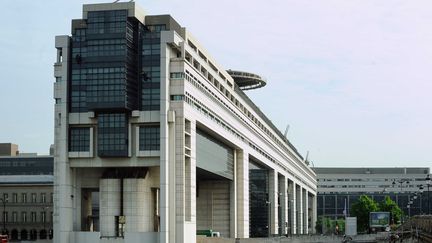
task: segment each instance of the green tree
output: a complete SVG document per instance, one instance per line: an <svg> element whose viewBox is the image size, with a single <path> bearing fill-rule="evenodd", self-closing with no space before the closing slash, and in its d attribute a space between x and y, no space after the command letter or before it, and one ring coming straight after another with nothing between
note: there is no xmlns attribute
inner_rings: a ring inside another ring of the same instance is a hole
<svg viewBox="0 0 432 243"><path fill-rule="evenodd" d="M357 217L357 228L359 232L363 232L368 230L369 222L369 216L370 212L374 212L378 211L378 206L376 202L371 198L365 195L361 195L359 199L351 205L351 215Z"/></svg>
<svg viewBox="0 0 432 243"><path fill-rule="evenodd" d="M399 224L402 216L403 214L403 212L393 200L388 196L386 196L383 201L382 200L379 204L379 210L385 212L390 212L390 223L393 224Z"/></svg>

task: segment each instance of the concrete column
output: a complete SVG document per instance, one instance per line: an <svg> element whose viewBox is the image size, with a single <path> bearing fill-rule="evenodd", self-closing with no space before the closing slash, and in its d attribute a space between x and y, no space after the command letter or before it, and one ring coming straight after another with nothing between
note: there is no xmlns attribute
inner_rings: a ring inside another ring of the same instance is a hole
<svg viewBox="0 0 432 243"><path fill-rule="evenodd" d="M174 139L168 139L174 137L175 131L175 119L172 114L169 118L169 56L170 51L166 44L167 34L163 32L161 35L161 64L160 71L161 79L160 91L161 89L160 98L160 239L159 243L173 243L176 241L175 228L175 204L172 203L175 202L175 176L173 176L175 169L175 141Z"/></svg>
<svg viewBox="0 0 432 243"><path fill-rule="evenodd" d="M274 170L270 169L269 172L269 198L270 214L269 221L270 231L270 235L274 235L278 234L278 173Z"/></svg>
<svg viewBox="0 0 432 243"><path fill-rule="evenodd" d="M297 228L297 234L303 234L303 205L302 190L301 186L297 185L296 186L296 197L297 201L296 206L296 210L297 224L296 222Z"/></svg>
<svg viewBox="0 0 432 243"><path fill-rule="evenodd" d="M291 181L290 181L289 185L290 197L289 206L290 204L290 220L289 224L291 229L290 228L290 233L293 234L297 234L297 203L296 186L295 182Z"/></svg>
<svg viewBox="0 0 432 243"><path fill-rule="evenodd" d="M154 204L151 189L148 180L144 179L124 179L124 195L123 199L124 207L124 214L126 218L126 225L125 232L152 232L154 229Z"/></svg>
<svg viewBox="0 0 432 243"><path fill-rule="evenodd" d="M287 234L288 214L288 186L287 179L285 176L281 175L279 177L279 186L280 204L281 222L279 222L281 230L280 234L285 235Z"/></svg>
<svg viewBox="0 0 432 243"><path fill-rule="evenodd" d="M116 232L115 217L120 215L120 179L101 179L100 182L100 233L102 237L109 237L116 236Z"/></svg>
<svg viewBox="0 0 432 243"><path fill-rule="evenodd" d="M306 189L304 189L303 192L303 202L304 200L303 207L303 212L304 217L303 221L304 227L303 233L306 234L310 233L309 232L309 204L308 200L309 198L308 193Z"/></svg>
<svg viewBox="0 0 432 243"><path fill-rule="evenodd" d="M68 77L70 38L69 36L56 36L55 41L55 46L57 49L57 61L54 68L54 76L62 79L65 82L58 82L54 83L54 98L59 98L60 102L55 104L54 115L54 138L55 142L54 157L54 211L53 217L54 237L53 242L65 243L69 243L73 229L73 184L72 175L73 171L70 167L68 155L68 124L67 101L68 86L66 81Z"/></svg>
<svg viewBox="0 0 432 243"><path fill-rule="evenodd" d="M317 220L317 196L312 194L311 195L312 204L311 213L311 229L312 233L316 233L316 229L315 228Z"/></svg>
<svg viewBox="0 0 432 243"><path fill-rule="evenodd" d="M248 153L243 150L237 150L236 181L236 185L237 201L236 206L237 204L237 238L249 238L249 157Z"/></svg>
<svg viewBox="0 0 432 243"><path fill-rule="evenodd" d="M237 180L237 175L238 174L234 173L234 177L232 182L230 182L230 237L232 238L236 238L237 234L237 209L236 205L237 199L237 188L236 184ZM237 171L236 166L237 168L237 155L238 151L234 149L234 171Z"/></svg>

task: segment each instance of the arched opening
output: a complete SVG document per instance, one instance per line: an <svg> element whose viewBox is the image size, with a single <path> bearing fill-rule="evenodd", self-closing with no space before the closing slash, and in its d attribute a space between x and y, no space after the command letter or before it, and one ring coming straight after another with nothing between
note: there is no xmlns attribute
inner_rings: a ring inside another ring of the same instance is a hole
<svg viewBox="0 0 432 243"><path fill-rule="evenodd" d="M22 229L21 232L21 240L27 240L28 238L28 231L26 229Z"/></svg>
<svg viewBox="0 0 432 243"><path fill-rule="evenodd" d="M17 229L13 229L11 232L11 240L18 240L18 230Z"/></svg>
<svg viewBox="0 0 432 243"><path fill-rule="evenodd" d="M37 238L37 230L33 229L31 230L30 231L30 240L36 240Z"/></svg>
<svg viewBox="0 0 432 243"><path fill-rule="evenodd" d="M43 230L40 230L39 234L39 238L42 239L47 239L47 231L45 229L41 229Z"/></svg>

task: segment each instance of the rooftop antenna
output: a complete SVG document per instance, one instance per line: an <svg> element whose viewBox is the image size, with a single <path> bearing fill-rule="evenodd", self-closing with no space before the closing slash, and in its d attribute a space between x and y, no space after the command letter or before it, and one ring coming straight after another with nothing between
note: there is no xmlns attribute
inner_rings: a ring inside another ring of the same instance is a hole
<svg viewBox="0 0 432 243"><path fill-rule="evenodd" d="M284 137L287 138L287 134L289 130L290 126L289 123L286 128L284 133Z"/></svg>

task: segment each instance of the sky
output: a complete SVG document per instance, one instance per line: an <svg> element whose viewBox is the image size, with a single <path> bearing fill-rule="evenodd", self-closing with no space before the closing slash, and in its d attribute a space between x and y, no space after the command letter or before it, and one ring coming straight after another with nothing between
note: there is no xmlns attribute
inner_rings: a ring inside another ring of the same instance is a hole
<svg viewBox="0 0 432 243"><path fill-rule="evenodd" d="M256 73L267 79L267 87L246 92L275 125L282 131L289 125L288 138L304 156L309 150L309 158L316 167L329 166L411 166L432 167L432 29L431 0L379 0L271 0L263 1L237 0L200 1L196 0L135 0L149 14L170 14L191 32L221 66L227 69L241 70ZM18 144L21 152L36 152L46 155L53 140L53 82L53 64L55 60L54 35L70 34L70 23L72 18L81 18L83 3L93 3L102 1L54 0L18 0L2 2L0 37L0 99L0 142L10 142Z"/></svg>

